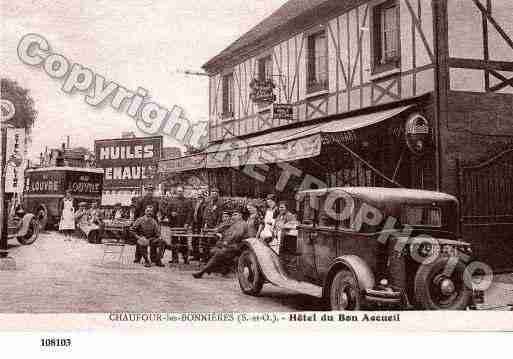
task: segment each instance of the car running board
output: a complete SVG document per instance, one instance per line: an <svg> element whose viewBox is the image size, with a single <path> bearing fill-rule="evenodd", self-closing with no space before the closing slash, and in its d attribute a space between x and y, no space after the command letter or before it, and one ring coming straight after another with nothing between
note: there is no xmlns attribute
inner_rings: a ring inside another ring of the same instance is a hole
<svg viewBox="0 0 513 359"><path fill-rule="evenodd" d="M298 281L289 277L282 265L278 256L268 245L257 239L251 239L247 242L250 242L257 256L259 265L262 272L269 282L277 286L304 294L320 298L322 298L322 294L323 288L319 286L305 282Z"/></svg>

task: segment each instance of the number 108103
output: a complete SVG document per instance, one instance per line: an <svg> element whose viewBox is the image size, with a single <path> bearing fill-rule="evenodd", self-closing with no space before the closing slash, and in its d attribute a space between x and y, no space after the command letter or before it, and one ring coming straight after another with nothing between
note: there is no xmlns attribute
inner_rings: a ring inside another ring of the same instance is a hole
<svg viewBox="0 0 513 359"><path fill-rule="evenodd" d="M71 339L67 338L41 338L41 346L44 347L70 347L71 345Z"/></svg>

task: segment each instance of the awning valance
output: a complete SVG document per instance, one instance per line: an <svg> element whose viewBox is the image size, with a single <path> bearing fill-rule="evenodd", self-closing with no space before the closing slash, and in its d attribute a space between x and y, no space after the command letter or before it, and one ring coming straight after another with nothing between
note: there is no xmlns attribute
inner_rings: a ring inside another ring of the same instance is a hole
<svg viewBox="0 0 513 359"><path fill-rule="evenodd" d="M172 173L181 172L206 168L206 160L207 156L206 153L198 153L198 154L176 158L170 159L166 159L159 161L158 168L158 172L162 174L168 173Z"/></svg>

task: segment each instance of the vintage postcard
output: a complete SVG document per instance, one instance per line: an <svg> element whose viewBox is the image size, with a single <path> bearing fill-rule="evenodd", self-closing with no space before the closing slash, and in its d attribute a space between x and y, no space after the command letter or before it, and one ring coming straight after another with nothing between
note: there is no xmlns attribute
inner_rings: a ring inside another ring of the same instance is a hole
<svg viewBox="0 0 513 359"><path fill-rule="evenodd" d="M185 328L319 329L361 331L513 331L513 139L513 0L300 0L156 1L1 0L1 152L0 331L135 330ZM68 337L42 337L41 347L66 347L72 345Z"/></svg>

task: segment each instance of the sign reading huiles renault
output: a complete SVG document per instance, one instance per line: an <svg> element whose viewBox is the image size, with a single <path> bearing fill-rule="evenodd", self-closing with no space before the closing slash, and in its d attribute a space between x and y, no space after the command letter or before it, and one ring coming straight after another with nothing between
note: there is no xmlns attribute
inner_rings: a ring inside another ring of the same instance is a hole
<svg viewBox="0 0 513 359"><path fill-rule="evenodd" d="M104 169L104 189L129 188L138 188L141 184L141 180L148 180L150 171L156 166L161 157L162 149L162 136L156 136L154 137L148 137L112 139L99 140L95 141L95 149L96 163L97 167Z"/></svg>

